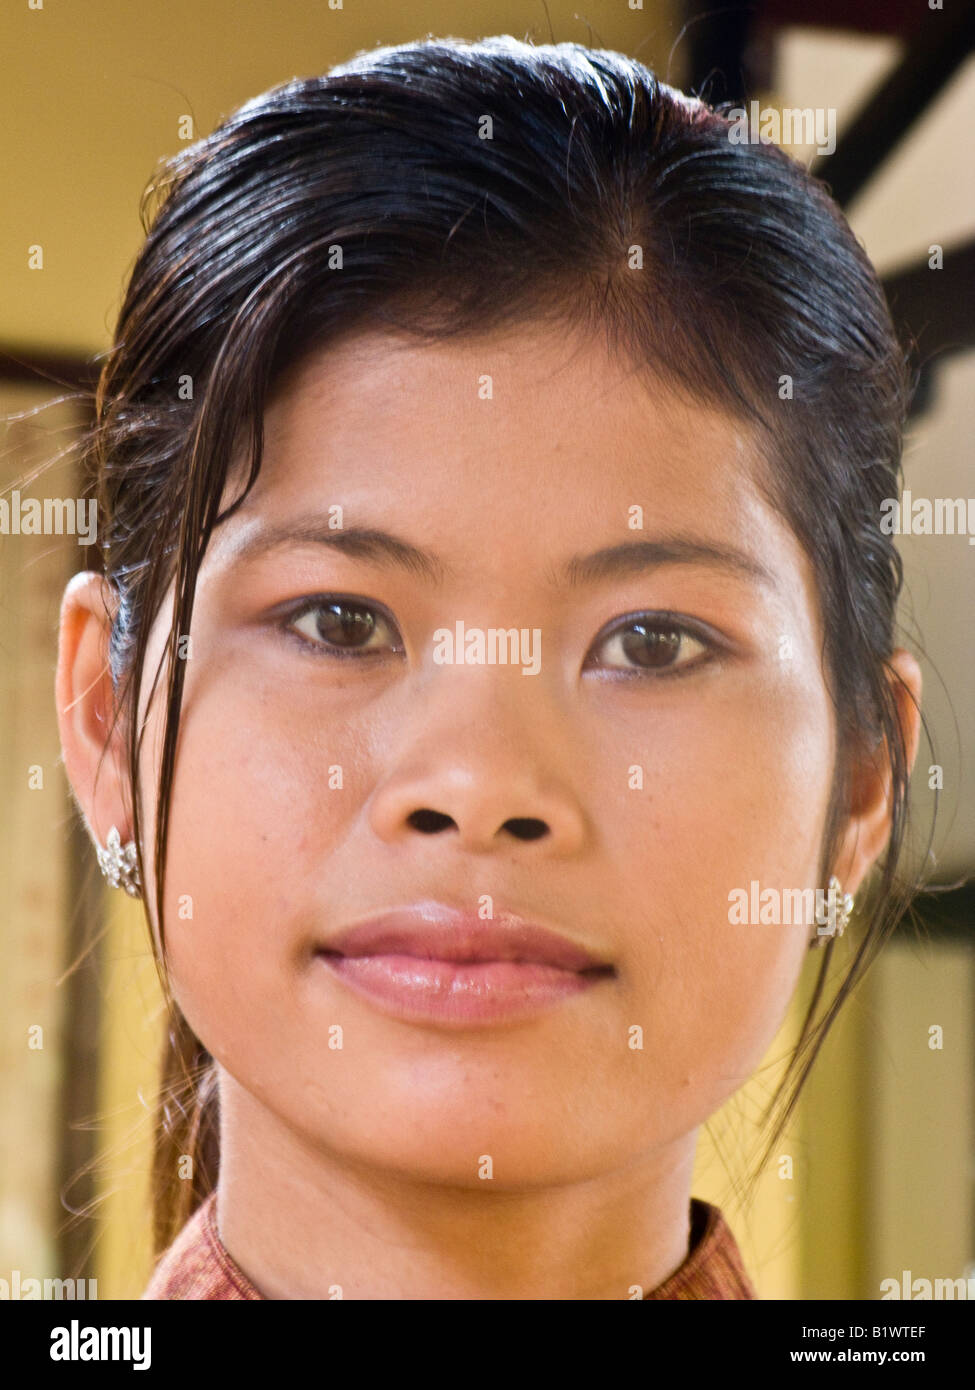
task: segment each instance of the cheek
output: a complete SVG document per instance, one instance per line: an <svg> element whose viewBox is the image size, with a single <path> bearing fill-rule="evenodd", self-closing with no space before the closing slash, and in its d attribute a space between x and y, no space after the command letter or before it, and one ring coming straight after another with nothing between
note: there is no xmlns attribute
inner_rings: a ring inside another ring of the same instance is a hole
<svg viewBox="0 0 975 1390"><path fill-rule="evenodd" d="M591 775L601 779L614 844L624 841L628 863L650 862L683 873L692 867L712 879L746 859L780 852L793 865L797 853L818 845L825 824L834 754L832 713L820 680L797 672L793 679L773 674L765 682L730 683L726 695L716 685L704 694L675 695L642 710L635 704L616 725L606 720L595 731Z"/></svg>
<svg viewBox="0 0 975 1390"><path fill-rule="evenodd" d="M251 685L213 681L195 691L183 715L171 806L165 900L166 952L174 994L188 1020L218 1059L233 1036L234 1050L260 1045L289 1018L289 1001L282 997L282 958L320 910L334 857L362 803L367 753L348 722L330 717L327 726L303 720L294 702L285 702Z"/></svg>
<svg viewBox="0 0 975 1390"><path fill-rule="evenodd" d="M262 900L274 893L275 885L293 874L320 869L362 803L371 751L360 732L355 709L332 707L324 718L321 705L270 684L249 684L237 671L231 679L211 679L188 700L183 714L172 805L173 856L166 889L174 893L178 843L184 859L207 876L223 902L260 883Z"/></svg>
<svg viewBox="0 0 975 1390"><path fill-rule="evenodd" d="M761 1059L784 1017L808 950L809 930L796 925L745 925L730 921L731 893L755 881L781 891L816 887L831 782L834 747L830 706L821 684L811 678L770 682L761 700L732 698L672 704L627 727L622 758L617 737L601 754L602 766L621 768L622 776L605 779L614 900L626 935L629 965L622 983L633 1018L653 1040L659 1061L680 1081L692 1081L707 1094L706 1114L742 1083ZM643 788L627 786L634 764L642 769Z"/></svg>

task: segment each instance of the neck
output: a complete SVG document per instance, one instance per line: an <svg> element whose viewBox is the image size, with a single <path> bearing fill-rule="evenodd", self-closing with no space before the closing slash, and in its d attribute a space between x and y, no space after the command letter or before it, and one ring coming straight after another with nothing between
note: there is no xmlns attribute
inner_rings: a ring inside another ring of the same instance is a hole
<svg viewBox="0 0 975 1390"><path fill-rule="evenodd" d="M511 1300L639 1299L663 1282L687 1257L691 1176L697 1132L648 1153L623 1168L555 1186L499 1187L426 1180L329 1150L299 1135L221 1071L221 1161L216 1215L221 1239L231 1256L267 1299Z"/></svg>

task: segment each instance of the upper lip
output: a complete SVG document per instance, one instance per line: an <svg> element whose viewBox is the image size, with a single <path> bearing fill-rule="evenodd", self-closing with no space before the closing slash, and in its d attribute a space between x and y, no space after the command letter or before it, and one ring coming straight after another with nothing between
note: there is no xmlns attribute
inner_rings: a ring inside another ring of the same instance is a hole
<svg viewBox="0 0 975 1390"><path fill-rule="evenodd" d="M610 962L592 955L589 951L558 932L528 921L514 913L496 911L491 921L432 901L400 908L391 909L346 928L324 943L319 950L350 957L396 954L455 962L505 961L538 963L578 972L599 968L612 969Z"/></svg>

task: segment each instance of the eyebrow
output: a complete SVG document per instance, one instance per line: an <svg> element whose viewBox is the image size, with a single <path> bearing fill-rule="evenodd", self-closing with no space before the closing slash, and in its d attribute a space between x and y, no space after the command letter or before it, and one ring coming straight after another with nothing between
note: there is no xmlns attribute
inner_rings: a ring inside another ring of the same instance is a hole
<svg viewBox="0 0 975 1390"><path fill-rule="evenodd" d="M435 583L441 583L452 571L439 557L383 530L364 526L348 526L338 529L328 526L327 522L312 518L307 521L264 527L235 546L232 552L232 562L236 564L254 560L276 549L299 545L319 545L382 565L401 568Z"/></svg>
<svg viewBox="0 0 975 1390"><path fill-rule="evenodd" d="M554 588L578 588L670 565L705 566L775 587L774 575L759 560L734 547L684 533L647 540L626 541L572 557L559 568L550 567L546 576ZM279 548L300 545L319 545L384 566L398 568L439 585L456 571L438 556L384 530L365 526L329 527L326 522L313 518L306 521L263 528L233 548L232 563L251 561Z"/></svg>
<svg viewBox="0 0 975 1390"><path fill-rule="evenodd" d="M624 542L601 549L589 555L578 555L568 561L560 574L552 575L553 583L574 587L595 584L607 579L634 574L668 565L686 565L707 566L774 587L776 582L771 571L757 559L734 547L689 535L679 534L650 540Z"/></svg>

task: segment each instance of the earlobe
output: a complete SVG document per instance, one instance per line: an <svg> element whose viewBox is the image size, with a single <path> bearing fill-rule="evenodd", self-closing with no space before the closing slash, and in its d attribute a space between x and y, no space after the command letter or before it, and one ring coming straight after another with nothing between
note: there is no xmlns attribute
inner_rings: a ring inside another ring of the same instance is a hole
<svg viewBox="0 0 975 1390"><path fill-rule="evenodd" d="M881 856L890 836L892 821L893 770L886 742L881 742L875 749L864 749L851 772L850 810L833 869L842 884L844 891L855 895L875 862ZM907 773L911 771L918 751L920 732L921 671L915 658L904 649L897 649L888 663L888 681L895 701L905 749Z"/></svg>
<svg viewBox="0 0 975 1390"><path fill-rule="evenodd" d="M105 578L93 572L82 572L72 577L63 596L60 613L56 692L57 717L64 762L70 785L96 843L103 846L112 825L118 826L124 841L131 834L131 815L128 804L127 757L121 720L114 728L115 696L108 660L108 643L115 606L113 592Z"/></svg>

